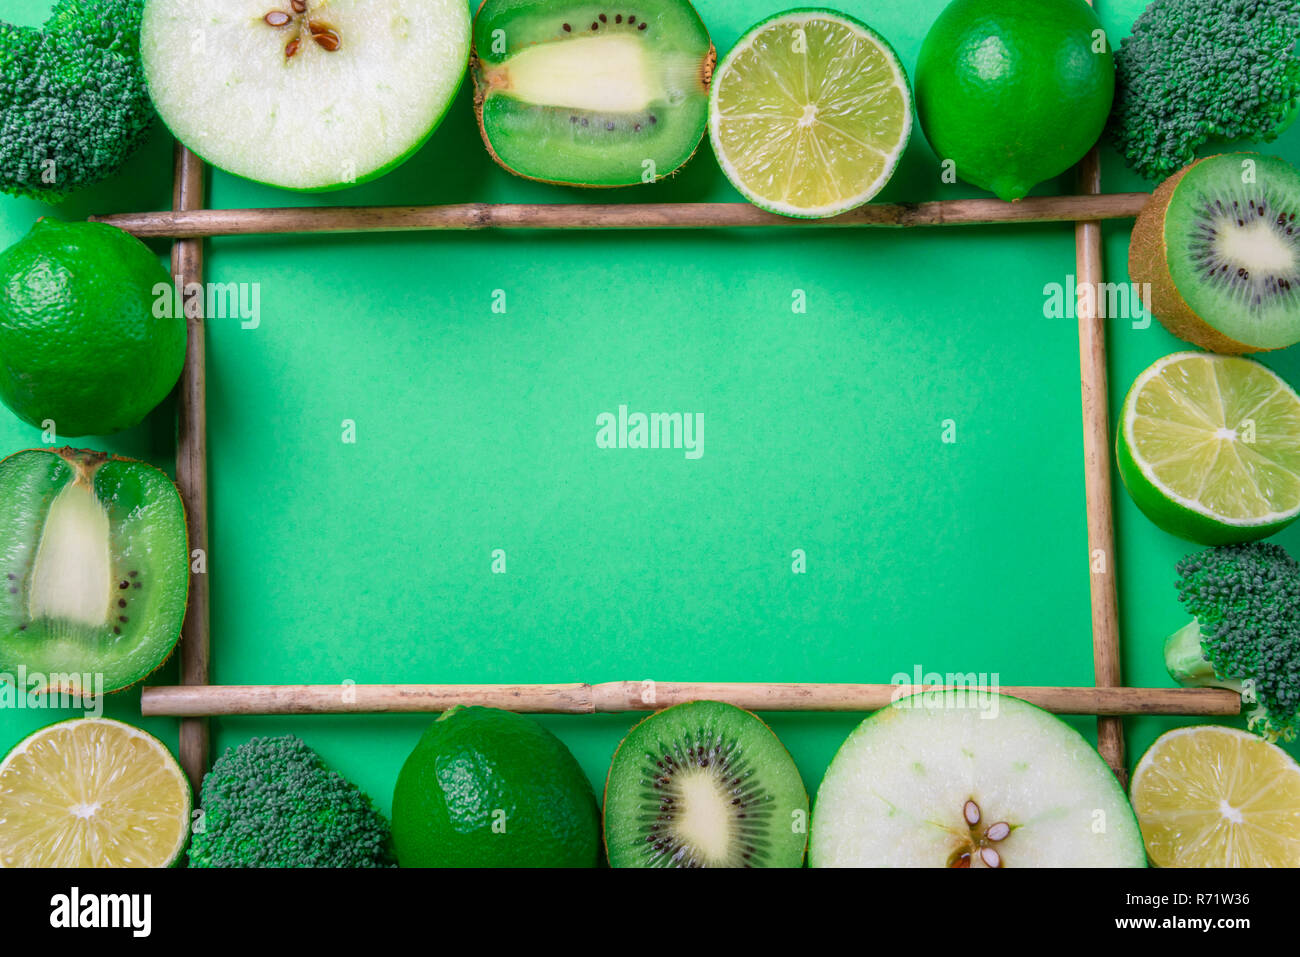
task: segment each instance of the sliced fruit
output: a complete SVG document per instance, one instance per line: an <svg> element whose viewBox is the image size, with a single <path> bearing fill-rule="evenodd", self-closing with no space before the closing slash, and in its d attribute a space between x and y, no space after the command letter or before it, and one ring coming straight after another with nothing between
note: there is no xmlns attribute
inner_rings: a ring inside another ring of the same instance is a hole
<svg viewBox="0 0 1300 957"><path fill-rule="evenodd" d="M279 187L301 190L338 189L377 177L410 157L433 133L456 94L468 63L471 19L461 0L147 0L141 34L141 51L148 87L159 114L176 138L212 164L228 172Z"/></svg>
<svg viewBox="0 0 1300 957"><path fill-rule="evenodd" d="M1177 729L1160 736L1141 758L1133 774L1131 793L1151 863L1165 867L1300 867L1300 767L1283 749L1243 730L1217 726L1195 726Z"/></svg>
<svg viewBox="0 0 1300 957"><path fill-rule="evenodd" d="M1161 183L1137 219L1130 245L1130 276L1137 283L1150 285L1148 308L1174 335L1211 351L1234 354L1276 349L1300 342L1300 229L1295 219L1300 210L1300 171L1281 159L1253 153L1229 153L1197 161Z"/></svg>
<svg viewBox="0 0 1300 957"><path fill-rule="evenodd" d="M813 218L833 216L861 205L878 193L890 178L910 136L912 103L905 70L890 45L868 25L831 10L797 9L769 18L749 30L724 59L714 77L709 116L710 137L721 168L740 194L763 209L787 216Z"/></svg>
<svg viewBox="0 0 1300 957"><path fill-rule="evenodd" d="M89 692L86 682L102 675L103 691L122 689L144 678L165 661L179 638L187 601L189 566L185 513L176 487L163 473L146 464L93 452L67 448L56 451L30 450L0 461L0 657L0 673L14 674L20 666L45 676L50 691Z"/></svg>
<svg viewBox="0 0 1300 957"><path fill-rule="evenodd" d="M599 812L590 783L565 744L532 718L493 708L455 707L442 714L427 730L403 766L393 794L392 834L400 867L595 867L599 861Z"/></svg>
<svg viewBox="0 0 1300 957"><path fill-rule="evenodd" d="M492 157L507 170L530 179L581 186L621 186L653 181L674 172L695 153L706 126L708 89L716 55L706 29L691 4L683 0L604 5L587 1L539 3L535 0L485 0L475 19L473 65L476 113L484 141Z"/></svg>
<svg viewBox="0 0 1300 957"><path fill-rule="evenodd" d="M816 797L809 862L814 867L1145 867L1141 836L1131 808L1114 776L1090 745L1064 721L1018 699L997 695L939 696L923 694L903 699L866 719L848 738L829 766Z"/></svg>
<svg viewBox="0 0 1300 957"><path fill-rule="evenodd" d="M18 744L0 763L0 867L167 867L177 861L187 841L192 797L187 780L170 752L151 734L117 721L97 717L61 722L39 730Z"/></svg>
<svg viewBox="0 0 1300 957"><path fill-rule="evenodd" d="M808 797L795 764L773 732L754 714L721 702L697 701L674 706L645 718L630 731L616 751L606 782L604 805L605 844L611 867L800 867L807 840Z"/></svg>
<svg viewBox="0 0 1300 957"><path fill-rule="evenodd" d="M1261 539L1275 533L1300 516L1300 397L1275 373L1251 359L1182 351L1160 359L1136 378L1121 409L1117 454L1119 472L1133 500L1152 522L1171 534L1208 546Z"/></svg>

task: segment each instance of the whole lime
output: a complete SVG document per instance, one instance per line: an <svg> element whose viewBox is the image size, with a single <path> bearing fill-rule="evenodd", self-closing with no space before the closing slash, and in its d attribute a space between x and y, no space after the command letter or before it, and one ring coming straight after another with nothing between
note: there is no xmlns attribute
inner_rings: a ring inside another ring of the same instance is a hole
<svg viewBox="0 0 1300 957"><path fill-rule="evenodd" d="M925 38L918 58L915 91L919 119L928 142L940 160L953 162L955 175L1008 201L1023 198L1034 185L1062 173L1081 160L1100 137L1109 113L1114 91L1114 65L1110 47L1097 16L1084 0L954 0L939 16Z"/></svg>
<svg viewBox="0 0 1300 957"><path fill-rule="evenodd" d="M456 707L442 714L425 733L402 768L395 787L392 810L393 839L401 867L595 867L599 861L601 835L598 808L590 783L564 744L534 720L508 711L479 707Z"/></svg>
<svg viewBox="0 0 1300 957"><path fill-rule="evenodd" d="M155 255L133 236L105 224L59 221L42 217L24 238L0 254L0 398L19 418L42 429L51 420L59 436L110 434L137 424L168 395L180 376L186 350L186 321L171 307L154 310L161 289L172 283Z"/></svg>

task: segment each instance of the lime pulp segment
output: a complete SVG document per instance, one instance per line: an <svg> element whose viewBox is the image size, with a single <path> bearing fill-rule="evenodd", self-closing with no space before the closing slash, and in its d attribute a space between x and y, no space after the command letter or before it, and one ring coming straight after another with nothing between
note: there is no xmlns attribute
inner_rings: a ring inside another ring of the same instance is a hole
<svg viewBox="0 0 1300 957"><path fill-rule="evenodd" d="M1282 749L1248 732L1226 727L1198 726L1177 729L1161 736L1143 756L1134 772L1132 793L1149 857L1160 867L1300 867L1300 768Z"/></svg>
<svg viewBox="0 0 1300 957"><path fill-rule="evenodd" d="M1227 525L1260 525L1287 519L1300 512L1300 399L1287 384L1265 367L1248 359L1187 352L1166 357L1139 376L1126 403L1123 422L1124 437L1141 472L1164 496L1179 505Z"/></svg>
<svg viewBox="0 0 1300 957"><path fill-rule="evenodd" d="M912 104L905 71L887 42L864 24L828 10L796 10L761 23L740 40L721 65L713 82L709 130L721 167L737 189L752 202L775 213L803 217L833 216L865 203L887 183L910 136Z"/></svg>
<svg viewBox="0 0 1300 957"><path fill-rule="evenodd" d="M159 741L143 731L117 721L90 718L65 721L42 729L21 742L0 764L0 867L158 867L170 865L179 856L188 836L190 797L189 786L174 758Z"/></svg>

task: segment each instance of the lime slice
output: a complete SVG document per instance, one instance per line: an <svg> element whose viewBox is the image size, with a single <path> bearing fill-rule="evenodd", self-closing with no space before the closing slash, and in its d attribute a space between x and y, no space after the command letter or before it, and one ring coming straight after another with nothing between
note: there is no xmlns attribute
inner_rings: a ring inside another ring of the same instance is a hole
<svg viewBox="0 0 1300 957"><path fill-rule="evenodd" d="M0 867L161 867L171 865L180 855L186 843L191 805L189 785L170 752L150 734L114 720L90 718L61 722L37 731L18 744L0 764Z"/></svg>
<svg viewBox="0 0 1300 957"><path fill-rule="evenodd" d="M1192 726L1171 731L1158 738L1139 761L1132 778L1131 795L1151 863L1165 867L1300 867L1300 767L1284 750L1246 731L1218 726Z"/></svg>
<svg viewBox="0 0 1300 957"><path fill-rule="evenodd" d="M747 199L767 211L794 217L815 218L833 216L865 203L887 183L910 136L912 104L905 71L890 45L869 27L838 12L799 8L758 23L738 41L714 75L710 100L709 133L721 169Z"/></svg>
<svg viewBox="0 0 1300 957"><path fill-rule="evenodd" d="M1159 528L1205 546L1261 539L1276 532L1300 515L1300 396L1270 369L1246 358L1183 351L1162 358L1137 377L1123 405L1116 449L1120 474L1135 503Z"/></svg>

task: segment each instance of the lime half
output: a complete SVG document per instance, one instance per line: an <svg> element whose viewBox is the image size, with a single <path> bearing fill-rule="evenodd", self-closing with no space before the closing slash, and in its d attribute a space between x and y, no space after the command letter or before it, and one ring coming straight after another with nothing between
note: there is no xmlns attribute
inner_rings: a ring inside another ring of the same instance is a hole
<svg viewBox="0 0 1300 957"><path fill-rule="evenodd" d="M1131 796L1151 863L1165 867L1300 867L1300 767L1285 751L1255 735L1237 729L1215 726L1192 726L1171 731L1158 738L1140 760L1132 777Z"/></svg>
<svg viewBox="0 0 1300 957"><path fill-rule="evenodd" d="M799 9L780 14L758 24L740 39L714 74L710 99L709 132L716 155L725 175L748 200L768 211L793 217L820 218L845 212L870 200L888 182L911 134L912 103L905 71L890 45L868 26L837 12L819 9Z"/></svg>
<svg viewBox="0 0 1300 957"><path fill-rule="evenodd" d="M191 804L189 785L173 757L156 738L137 728L113 720L89 718L62 722L41 729L18 744L0 764L0 867L162 867L174 864L186 844Z"/></svg>
<svg viewBox="0 0 1300 957"><path fill-rule="evenodd" d="M1160 529L1206 546L1256 540L1275 533L1300 515L1300 396L1271 370L1247 358L1183 351L1162 358L1137 377L1123 405L1117 444L1118 469L1134 502Z"/></svg>

